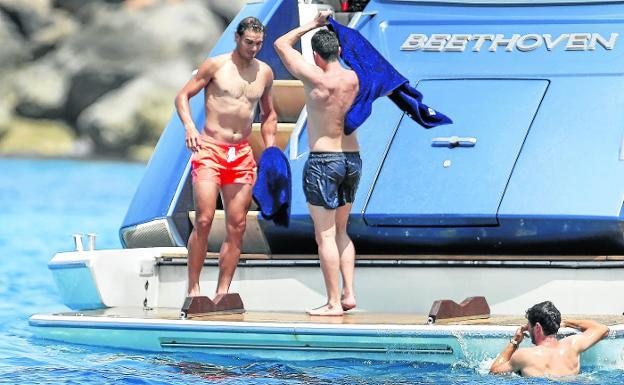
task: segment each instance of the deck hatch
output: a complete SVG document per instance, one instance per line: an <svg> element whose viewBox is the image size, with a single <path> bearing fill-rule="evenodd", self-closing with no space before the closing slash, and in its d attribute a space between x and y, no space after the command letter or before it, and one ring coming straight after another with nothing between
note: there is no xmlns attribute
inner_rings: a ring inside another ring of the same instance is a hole
<svg viewBox="0 0 624 385"><path fill-rule="evenodd" d="M547 88L548 80L481 79L464 80L433 80L420 82L417 88L425 94L425 101L451 117L455 123L426 130L405 116L398 127L379 172L364 211L364 219L369 226L462 226L497 225L497 210L525 138ZM457 138L458 145L440 145L440 138ZM460 146L461 139L468 144Z"/></svg>

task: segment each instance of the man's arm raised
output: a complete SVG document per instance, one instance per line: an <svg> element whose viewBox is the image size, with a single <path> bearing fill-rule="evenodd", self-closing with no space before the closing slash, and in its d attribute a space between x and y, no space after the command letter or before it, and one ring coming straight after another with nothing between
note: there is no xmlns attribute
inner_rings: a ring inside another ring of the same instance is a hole
<svg viewBox="0 0 624 385"><path fill-rule="evenodd" d="M176 110L185 128L185 139L186 147L194 152L198 151L199 147L199 134L191 115L189 100L207 86L211 80L217 67L216 60L209 58L202 63L197 72L182 88L177 94L175 100Z"/></svg>
<svg viewBox="0 0 624 385"><path fill-rule="evenodd" d="M277 39L274 43L274 47L280 58L289 72L296 78L305 82L313 83L322 71L316 66L306 62L302 55L292 46L306 33L316 28L324 26L327 22L327 18L331 15L331 11L325 11L318 14L314 20L304 25L294 29Z"/></svg>
<svg viewBox="0 0 624 385"><path fill-rule="evenodd" d="M274 108L272 94L272 87L274 76L270 67L266 66L267 68L269 78L263 94L260 100L261 118L261 134L266 148L273 146L275 146L275 139L277 131L277 114Z"/></svg>
<svg viewBox="0 0 624 385"><path fill-rule="evenodd" d="M581 334L569 337L567 338L572 338L572 346L576 348L580 353L588 349L599 341L607 336L609 332L609 328L605 325L595 321L589 320L578 320L568 319L562 321L560 327L570 327L581 331Z"/></svg>
<svg viewBox="0 0 624 385"><path fill-rule="evenodd" d="M490 371L491 374L503 374L518 371L522 369L522 351L518 352L518 348L524 337L524 332L528 329L528 325L521 326L523 327L518 328L515 334L505 348L494 361L491 366Z"/></svg>

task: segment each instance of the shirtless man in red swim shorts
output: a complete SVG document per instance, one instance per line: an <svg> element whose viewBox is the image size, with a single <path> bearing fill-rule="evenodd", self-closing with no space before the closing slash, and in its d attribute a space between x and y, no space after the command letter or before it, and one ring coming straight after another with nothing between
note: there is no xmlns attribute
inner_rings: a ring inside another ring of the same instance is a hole
<svg viewBox="0 0 624 385"><path fill-rule="evenodd" d="M262 46L265 35L264 27L259 20L253 17L247 17L240 22L235 33L236 47L232 52L209 58L202 63L197 72L177 94L175 105L179 116L184 125L186 146L192 151L192 168L193 190L196 214L195 225L188 242L188 296L200 296L199 278L207 250L207 239L214 216L218 194L221 193L226 215L226 238L220 250L219 273L216 294L227 294L239 260L247 213L251 200L256 164L247 139L251 133L255 110L259 102L261 113L261 134L266 147L274 146L277 127L277 116L272 103L271 89L274 77L271 68L265 63L255 58ZM203 130L198 132L191 116L189 99L204 89L206 118Z"/></svg>

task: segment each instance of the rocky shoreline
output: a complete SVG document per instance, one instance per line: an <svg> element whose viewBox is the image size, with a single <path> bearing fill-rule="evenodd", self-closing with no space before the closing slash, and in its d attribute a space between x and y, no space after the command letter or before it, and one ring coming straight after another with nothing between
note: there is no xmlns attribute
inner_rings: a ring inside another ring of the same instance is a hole
<svg viewBox="0 0 624 385"><path fill-rule="evenodd" d="M17 156L83 158L110 158L147 161L161 132L174 112L173 101L175 94L211 49L229 22L244 5L245 0L106 0L0 0L0 126L0 156Z"/></svg>

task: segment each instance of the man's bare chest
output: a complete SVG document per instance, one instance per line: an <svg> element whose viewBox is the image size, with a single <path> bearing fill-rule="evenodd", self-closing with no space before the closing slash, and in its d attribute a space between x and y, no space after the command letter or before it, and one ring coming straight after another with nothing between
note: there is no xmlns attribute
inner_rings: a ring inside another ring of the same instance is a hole
<svg viewBox="0 0 624 385"><path fill-rule="evenodd" d="M262 96L265 87L263 79L259 76L250 76L242 77L240 74L231 72L222 72L215 77L211 83L213 83L211 87L216 94L220 96L235 99L252 102L256 102Z"/></svg>

